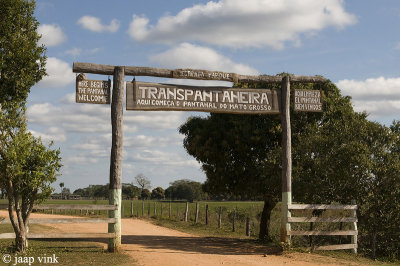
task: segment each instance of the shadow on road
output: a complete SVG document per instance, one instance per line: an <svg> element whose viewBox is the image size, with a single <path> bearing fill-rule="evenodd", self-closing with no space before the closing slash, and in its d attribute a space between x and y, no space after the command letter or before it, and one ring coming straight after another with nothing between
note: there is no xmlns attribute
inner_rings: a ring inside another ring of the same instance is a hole
<svg viewBox="0 0 400 266"><path fill-rule="evenodd" d="M227 255L253 255L274 254L278 254L280 251L278 247L268 246L260 244L253 240L247 240L226 238L210 237L189 237L140 235L122 235L122 244L135 244L151 249L168 249L177 251L197 253Z"/></svg>

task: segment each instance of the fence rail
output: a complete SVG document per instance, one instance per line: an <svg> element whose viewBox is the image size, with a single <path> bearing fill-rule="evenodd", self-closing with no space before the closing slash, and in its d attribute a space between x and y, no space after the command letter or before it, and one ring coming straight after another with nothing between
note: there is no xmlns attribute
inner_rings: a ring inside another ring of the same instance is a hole
<svg viewBox="0 0 400 266"><path fill-rule="evenodd" d="M351 230L346 230L324 231L319 230L301 231L293 231L291 230L287 231L287 235L294 236L331 236L351 236L351 244L328 245L324 246L318 246L313 248L313 250L331 250L352 249L353 253L357 253L357 239L358 235L357 226L358 219L357 218L356 211L358 207L354 204L350 205L337 205L315 204L292 204L288 205L289 212L292 210L351 210L351 216L347 217L291 217L291 214L287 219L287 223L302 223L307 222L311 223L309 228L312 229L312 225L314 222L327 223L340 223L341 226L343 222L344 223L351 223ZM312 242L310 239L310 243Z"/></svg>
<svg viewBox="0 0 400 266"><path fill-rule="evenodd" d="M30 239L60 239L64 238L83 239L92 238L99 239L114 238L116 234L112 233L28 233L27 238ZM29 224L57 224L92 223L104 223L113 224L117 222L117 218L50 218L31 218L29 220ZM41 205L34 205L32 209L39 210L108 210L116 210L118 207L114 205L100 205L78 204L74 205L52 204L45 204ZM0 233L0 239L10 239L15 238L15 233ZM9 218L0 218L0 224L10 224L11 222ZM2 204L0 207L4 209L8 208L8 205Z"/></svg>

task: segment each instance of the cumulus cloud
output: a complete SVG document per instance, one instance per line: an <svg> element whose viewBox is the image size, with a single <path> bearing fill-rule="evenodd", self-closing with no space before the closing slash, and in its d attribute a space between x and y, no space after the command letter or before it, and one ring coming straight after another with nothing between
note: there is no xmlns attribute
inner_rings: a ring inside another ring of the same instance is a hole
<svg viewBox="0 0 400 266"><path fill-rule="evenodd" d="M151 56L150 61L157 63L165 67L176 68L192 68L216 70L252 75L258 75L259 73L257 70L247 65L233 62L232 60L220 54L211 48L195 45L188 43L181 43L181 44L162 53Z"/></svg>
<svg viewBox="0 0 400 266"><path fill-rule="evenodd" d="M313 34L328 27L334 27L341 29L356 22L356 16L345 11L343 0L305 0L301 1L285 0L278 1L272 0L251 0L247 1L237 0L221 0L219 1L210 1L205 4L199 4L182 10L175 16L168 15L161 17L155 25L150 25L149 19L145 16L133 15L128 32L132 39L139 41L167 43L171 44L184 41L198 41L208 44L238 48L247 47L271 47L275 49L284 49L286 42L298 47L301 42L301 36L305 34Z"/></svg>
<svg viewBox="0 0 400 266"><path fill-rule="evenodd" d="M39 41L39 45L43 44L48 47L52 46L56 46L61 44L65 41L66 41L67 37L62 30L57 24L43 24L38 27L38 33L42 36Z"/></svg>
<svg viewBox="0 0 400 266"><path fill-rule="evenodd" d="M48 76L46 76L39 82L37 86L40 87L47 88L62 87L71 83L75 81L75 76L72 71L72 68L69 63L66 62L54 57L47 58L46 69Z"/></svg>
<svg viewBox="0 0 400 266"><path fill-rule="evenodd" d="M85 29L95 32L111 32L113 33L119 30L120 24L118 20L114 19L111 21L109 25L106 25L102 24L100 19L96 17L87 15L82 17L77 21L77 24L82 26Z"/></svg>
<svg viewBox="0 0 400 266"><path fill-rule="evenodd" d="M391 78L379 77L377 78L369 78L365 80L349 80L347 79L338 81L337 85L344 95L352 96L354 106L356 111L367 111L373 119L383 119L387 121L390 121L394 119L399 119L400 107L400 78Z"/></svg>
<svg viewBox="0 0 400 266"><path fill-rule="evenodd" d="M51 127L47 128L46 132L40 132L33 130L29 130L32 134L33 136L37 137L41 137L42 141L48 143L51 141L61 142L65 142L67 139L64 130L58 127Z"/></svg>

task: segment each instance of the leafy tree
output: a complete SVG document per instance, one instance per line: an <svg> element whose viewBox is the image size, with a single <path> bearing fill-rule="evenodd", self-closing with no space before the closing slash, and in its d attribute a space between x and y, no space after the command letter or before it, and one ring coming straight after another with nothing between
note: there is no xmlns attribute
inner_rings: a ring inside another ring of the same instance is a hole
<svg viewBox="0 0 400 266"><path fill-rule="evenodd" d="M185 135L184 146L188 153L193 156L200 162L207 177L204 187L205 191L216 194L221 193L229 193L246 198L261 198L264 202L264 207L261 216L259 238L265 240L271 240L269 234L269 225L271 212L281 197L281 144L282 136L280 116L276 115L231 115L211 113L207 118L192 117L180 127L180 133ZM339 91L334 84L329 82L323 85L317 84L293 84L292 87L299 89L322 89L326 99L335 99L324 102L323 113L294 112L291 107L292 149L296 149L299 139L308 124L318 124L328 117L333 121L342 119L340 110L344 109L354 115L349 99L341 96ZM280 88L280 84L252 84L257 88ZM324 110L336 110L337 112L328 112ZM238 84L245 88L248 84ZM335 106L335 102L341 103ZM350 106L351 112L347 110ZM333 113L337 115L332 117Z"/></svg>
<svg viewBox="0 0 400 266"><path fill-rule="evenodd" d="M65 187L64 182L60 182L59 185L61 190L61 194L63 190L64 185Z"/></svg>
<svg viewBox="0 0 400 266"><path fill-rule="evenodd" d="M140 196L141 190L141 189L137 187L132 184L128 184L124 183L122 185L122 194L123 198L131 199L137 196L137 197Z"/></svg>
<svg viewBox="0 0 400 266"><path fill-rule="evenodd" d="M152 199L156 199L161 200L159 199L164 199L165 195L165 192L163 188L159 187L156 187L158 188L153 189L151 193L151 197Z"/></svg>
<svg viewBox="0 0 400 266"><path fill-rule="evenodd" d="M136 176L135 175L135 180L136 184L138 184L142 191L145 189L150 189L151 186L150 185L151 183L149 179L141 173Z"/></svg>
<svg viewBox="0 0 400 266"><path fill-rule="evenodd" d="M150 190L145 188L145 190L144 188L141 192L141 199L149 199L151 198L151 194Z"/></svg>
<svg viewBox="0 0 400 266"><path fill-rule="evenodd" d="M184 199L190 201L196 200L200 200L205 198L204 192L202 190L202 184L198 182L192 181L193 180L181 179L183 180L179 180L172 182L165 192L166 193L166 197L172 199L180 199L178 200Z"/></svg>
<svg viewBox="0 0 400 266"><path fill-rule="evenodd" d="M11 107L17 105L11 102L5 104L7 107L0 112L0 187L7 191L9 216L16 236L16 249L21 252L25 252L26 245L27 229L30 215L35 202L40 202L50 196L53 190L51 184L56 180L56 176L61 166L60 161L60 150L51 150L51 143L48 148L42 144L41 140L34 137L26 130L26 124L23 116L19 112L25 109Z"/></svg>
<svg viewBox="0 0 400 266"><path fill-rule="evenodd" d="M35 1L15 0L0 0L0 94L0 104L4 105L4 101L25 102L31 87L41 79L46 74L45 69L46 58L44 54L46 49L42 46L38 46L38 41L40 37L37 32L38 23L33 15L35 7Z"/></svg>

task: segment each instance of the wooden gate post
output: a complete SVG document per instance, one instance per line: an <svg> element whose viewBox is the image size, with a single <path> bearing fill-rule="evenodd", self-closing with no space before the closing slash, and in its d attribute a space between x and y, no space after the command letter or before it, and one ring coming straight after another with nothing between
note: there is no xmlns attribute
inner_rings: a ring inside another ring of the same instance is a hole
<svg viewBox="0 0 400 266"><path fill-rule="evenodd" d="M288 218L291 214L287 206L292 203L291 177L292 171L291 139L290 107L290 80L289 76L282 77L282 88L281 95L282 99L281 104L282 110L281 114L282 134L282 204L281 209L282 213L281 222L281 242L285 243L290 244L290 238L287 233L290 231L290 223L288 223Z"/></svg>
<svg viewBox="0 0 400 266"><path fill-rule="evenodd" d="M112 139L110 166L109 202L110 205L115 205L119 208L115 210L109 211L109 218L116 218L116 222L108 224L108 232L116 234L114 238L109 239L108 246L108 250L112 252L117 252L121 244L121 216L122 182L121 183L122 170L123 134L123 107L124 91L125 71L124 67L120 67L116 66L114 69L113 85L111 109Z"/></svg>

